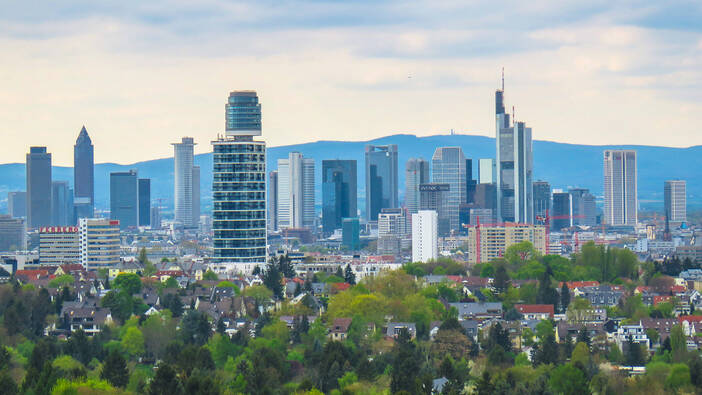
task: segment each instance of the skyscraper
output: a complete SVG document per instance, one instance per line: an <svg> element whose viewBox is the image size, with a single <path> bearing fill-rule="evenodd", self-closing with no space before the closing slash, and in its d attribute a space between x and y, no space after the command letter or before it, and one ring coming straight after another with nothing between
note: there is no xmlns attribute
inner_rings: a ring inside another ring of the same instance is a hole
<svg viewBox="0 0 702 395"><path fill-rule="evenodd" d="M551 201L551 187L548 182L539 180L533 183L534 208L534 212L535 218L538 217L542 218L539 223L544 223L547 214L549 213Z"/></svg>
<svg viewBox="0 0 702 395"><path fill-rule="evenodd" d="M505 222L533 223L533 189L532 180L533 176L532 131L524 122L511 122L509 114L505 113L504 98L504 87L496 92L496 164L497 202L498 218Z"/></svg>
<svg viewBox="0 0 702 395"><path fill-rule="evenodd" d="M67 181L53 181L52 184L51 209L52 217L51 226L75 226L73 211L73 190L70 189Z"/></svg>
<svg viewBox="0 0 702 395"><path fill-rule="evenodd" d="M686 180L668 180L664 182L664 213L667 217L669 222L686 222Z"/></svg>
<svg viewBox="0 0 702 395"><path fill-rule="evenodd" d="M269 173L268 180L268 208L267 206L268 214L268 231L274 232L278 230L278 215L277 217L278 209L277 203L278 189L278 171L274 170Z"/></svg>
<svg viewBox="0 0 702 395"><path fill-rule="evenodd" d="M465 176L466 188L465 202L462 203L470 204L474 203L474 198L477 184L477 180L473 179L473 160L469 158L465 160L465 166L466 172Z"/></svg>
<svg viewBox="0 0 702 395"><path fill-rule="evenodd" d="M421 210L412 215L412 262L427 262L438 258L437 216L436 211L428 210Z"/></svg>
<svg viewBox="0 0 702 395"><path fill-rule="evenodd" d="M331 234L334 230L342 228L342 219L357 216L357 162L354 160L322 160L322 177L323 187L322 191L323 201L322 222L324 234Z"/></svg>
<svg viewBox="0 0 702 395"><path fill-rule="evenodd" d="M81 130L74 146L74 194L75 216L78 218L92 218L94 214L94 147L84 125ZM73 220L71 224L76 224Z"/></svg>
<svg viewBox="0 0 702 395"><path fill-rule="evenodd" d="M392 144L382 146L366 145L365 154L365 164L366 180L365 184L366 192L366 218L370 221L376 221L379 213L382 208L395 208L399 206L398 197L398 152L397 145Z"/></svg>
<svg viewBox="0 0 702 395"><path fill-rule="evenodd" d="M80 247L80 263L88 270L94 270L102 268L108 268L119 264L120 260L120 224L118 220L80 218L78 224L78 231Z"/></svg>
<svg viewBox="0 0 702 395"><path fill-rule="evenodd" d="M46 147L30 147L30 151L26 156L26 174L27 196L27 223L29 228L36 228L50 225L51 221L51 202L52 180L51 153L47 153Z"/></svg>
<svg viewBox="0 0 702 395"><path fill-rule="evenodd" d="M26 250L27 246L27 232L26 221L22 218L13 218L8 215L0 215L0 251L4 252L7 251Z"/></svg>
<svg viewBox="0 0 702 395"><path fill-rule="evenodd" d="M225 134L213 142L213 207L214 259L218 262L240 262L256 264L263 264L267 261L266 246L267 242L266 225L266 155L265 142L253 140L254 136L261 136L261 108L256 91L235 91L230 93L225 109Z"/></svg>
<svg viewBox="0 0 702 395"><path fill-rule="evenodd" d="M445 236L449 235L452 229L451 224L451 215L454 214L450 205L451 201L449 195L451 192L451 185L446 183L440 184L438 183L420 184L420 211L430 210L437 212L437 231L439 236Z"/></svg>
<svg viewBox="0 0 702 395"><path fill-rule="evenodd" d="M432 180L434 184L449 184L449 190L444 196L447 200L445 204L449 220L449 229L458 232L461 226L459 222L459 206L466 201L466 159L460 147L440 147L436 149L432 158Z"/></svg>
<svg viewBox="0 0 702 395"><path fill-rule="evenodd" d="M352 218L342 218L342 245L346 247L351 251L355 251L360 249L360 223L359 218L356 217Z"/></svg>
<svg viewBox="0 0 702 395"><path fill-rule="evenodd" d="M174 198L175 220L187 228L197 226L194 223L195 217L193 200L195 196L194 179L193 181L194 170L194 139L191 137L183 137L180 143L173 143L174 151Z"/></svg>
<svg viewBox="0 0 702 395"><path fill-rule="evenodd" d="M8 192L8 213L14 218L19 218L27 216L27 196L26 192L20 191L16 192Z"/></svg>
<svg viewBox="0 0 702 395"><path fill-rule="evenodd" d="M126 172L116 172L110 173L110 218L119 221L120 229L123 230L132 227L138 226L139 221L139 217L138 213L139 209L138 179L136 170L131 170Z"/></svg>
<svg viewBox="0 0 702 395"><path fill-rule="evenodd" d="M487 159L479 159L478 164L478 180L480 184L488 184L496 182L496 168L495 159L489 158Z"/></svg>
<svg viewBox="0 0 702 395"><path fill-rule="evenodd" d="M550 224L553 230L559 230L573 226L573 215L571 195L572 194L558 190L553 192L553 207L551 216L556 219L551 219Z"/></svg>
<svg viewBox="0 0 702 395"><path fill-rule="evenodd" d="M637 168L636 151L630 150L604 150L604 194L605 198L604 211L605 224L614 226L621 225L635 226L638 221L637 209L638 205L637 192Z"/></svg>
<svg viewBox="0 0 702 395"><path fill-rule="evenodd" d="M579 188L573 188L568 190L571 197L572 207L573 225L586 226L590 226L592 227L596 225L596 207L595 196L590 193L589 189Z"/></svg>
<svg viewBox="0 0 702 395"><path fill-rule="evenodd" d="M200 222L201 206L200 208L201 200L200 202L201 184L201 170L200 166L193 166L192 171L192 213L193 217L192 224L193 227L198 227Z"/></svg>
<svg viewBox="0 0 702 395"><path fill-rule="evenodd" d="M405 206L409 214L414 214L419 210L420 204L420 196L419 185L429 183L429 163L425 160L421 158L411 158L406 162L405 177Z"/></svg>
<svg viewBox="0 0 702 395"><path fill-rule="evenodd" d="M151 226L151 217L150 213L151 205L151 186L150 179L138 179L138 226Z"/></svg>
<svg viewBox="0 0 702 395"><path fill-rule="evenodd" d="M277 201L278 215L278 228L313 228L315 221L314 194L314 159L306 158L299 152L291 152L287 159L278 159L278 197Z"/></svg>

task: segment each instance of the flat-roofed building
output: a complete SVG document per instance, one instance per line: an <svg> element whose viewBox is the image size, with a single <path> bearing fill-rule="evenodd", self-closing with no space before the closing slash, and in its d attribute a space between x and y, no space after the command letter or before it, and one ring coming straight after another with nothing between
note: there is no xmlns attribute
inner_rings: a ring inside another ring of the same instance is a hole
<svg viewBox="0 0 702 395"><path fill-rule="evenodd" d="M39 231L40 244L39 247L39 260L41 265L59 266L66 264L75 264L80 263L80 248L78 227L74 226L54 226L50 227L41 227Z"/></svg>

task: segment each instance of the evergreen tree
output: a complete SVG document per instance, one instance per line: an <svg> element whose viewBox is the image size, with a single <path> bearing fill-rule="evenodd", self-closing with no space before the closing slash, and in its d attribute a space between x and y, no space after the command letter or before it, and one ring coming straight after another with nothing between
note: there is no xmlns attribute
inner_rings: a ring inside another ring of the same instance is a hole
<svg viewBox="0 0 702 395"><path fill-rule="evenodd" d="M344 276L345 282L349 284L354 285L356 284L356 277L349 263L347 265L344 272Z"/></svg>
<svg viewBox="0 0 702 395"><path fill-rule="evenodd" d="M591 345L591 339L588 332L586 327L582 327L578 333L577 337L576 342L581 342L585 343L590 349Z"/></svg>
<svg viewBox="0 0 702 395"><path fill-rule="evenodd" d="M493 284L495 288L498 293L503 293L509 288L510 282L509 274L508 274L504 263L501 262L496 264Z"/></svg>
<svg viewBox="0 0 702 395"><path fill-rule="evenodd" d="M342 278L344 278L344 274L340 265L336 267L338 268L337 269L335 273L335 276Z"/></svg>
<svg viewBox="0 0 702 395"><path fill-rule="evenodd" d="M543 304L549 304L554 305L554 309L556 309L558 305L558 294L551 284L551 277L552 275L550 266L547 265L545 270L542 276L539 281L539 287L537 297L538 303Z"/></svg>
<svg viewBox="0 0 702 395"><path fill-rule="evenodd" d="M118 352L113 350L113 351L109 353L104 362L100 375L101 379L105 380L114 386L124 388L129 381L129 372L124 357Z"/></svg>
<svg viewBox="0 0 702 395"><path fill-rule="evenodd" d="M182 385L174 369L168 363L161 363L158 367L154 378L150 383L148 391L149 395L180 395L184 393Z"/></svg>
<svg viewBox="0 0 702 395"><path fill-rule="evenodd" d="M560 298L561 312L565 314L570 304L570 293L565 281L564 281L562 286L561 289Z"/></svg>
<svg viewBox="0 0 702 395"><path fill-rule="evenodd" d="M403 328L398 335L393 350L393 360L390 389L391 393L396 393L400 391L406 391L413 394L418 392L416 377L420 369L420 357L417 352L415 343L411 339L410 334L406 328Z"/></svg>
<svg viewBox="0 0 702 395"><path fill-rule="evenodd" d="M206 315L196 310L190 310L183 318L181 322L180 333L182 339L184 343L189 344L204 345L211 335L211 327Z"/></svg>
<svg viewBox="0 0 702 395"><path fill-rule="evenodd" d="M281 274L278 265L271 263L264 274L263 282L266 287L273 292L274 297L279 299L283 299L283 290Z"/></svg>
<svg viewBox="0 0 702 395"><path fill-rule="evenodd" d="M642 351L641 347L638 343L634 343L631 335L629 335L627 342L627 352L626 361L627 365L632 366L641 366L645 365L645 358Z"/></svg>
<svg viewBox="0 0 702 395"><path fill-rule="evenodd" d="M217 333L221 334L222 335L226 335L226 325L225 325L223 317L220 316L217 323L217 330L216 328Z"/></svg>

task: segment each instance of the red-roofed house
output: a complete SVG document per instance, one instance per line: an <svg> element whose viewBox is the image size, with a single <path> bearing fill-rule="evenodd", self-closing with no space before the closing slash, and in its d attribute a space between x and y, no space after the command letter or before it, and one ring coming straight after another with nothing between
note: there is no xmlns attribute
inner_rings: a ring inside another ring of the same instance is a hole
<svg viewBox="0 0 702 395"><path fill-rule="evenodd" d="M655 295L653 298L653 305L655 306L659 304L660 303L662 303L670 301L672 298L672 296L668 295Z"/></svg>
<svg viewBox="0 0 702 395"><path fill-rule="evenodd" d="M332 288L335 292L339 292L344 291L350 288L351 286L350 284L346 283L334 283L332 284Z"/></svg>
<svg viewBox="0 0 702 395"><path fill-rule="evenodd" d="M591 287L598 286L601 284L597 281L572 281L570 282L566 282L566 285L570 291L571 290L578 288ZM562 283L559 283L559 288L561 288L564 282L560 282Z"/></svg>
<svg viewBox="0 0 702 395"><path fill-rule="evenodd" d="M49 274L48 270L44 269L36 269L32 270L18 270L15 272L15 276L20 277L25 277L29 280L34 280L49 276Z"/></svg>
<svg viewBox="0 0 702 395"><path fill-rule="evenodd" d="M687 289L685 286L681 285L675 285L671 287L671 294L675 296L680 297L684 295L687 290Z"/></svg>
<svg viewBox="0 0 702 395"><path fill-rule="evenodd" d="M697 333L702 331L702 316L679 316L678 319L681 325L686 336L693 336Z"/></svg>
<svg viewBox="0 0 702 395"><path fill-rule="evenodd" d="M543 320L553 318L554 314L554 306L551 304L516 304L514 307L519 313L523 315L525 320Z"/></svg>
<svg viewBox="0 0 702 395"><path fill-rule="evenodd" d="M651 287L649 286L639 286L634 290L634 294L639 294L651 292Z"/></svg>

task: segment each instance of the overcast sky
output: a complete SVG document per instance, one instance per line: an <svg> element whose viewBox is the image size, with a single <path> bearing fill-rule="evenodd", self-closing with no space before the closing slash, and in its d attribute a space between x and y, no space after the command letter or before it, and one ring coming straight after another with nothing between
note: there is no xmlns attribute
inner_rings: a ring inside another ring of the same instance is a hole
<svg viewBox="0 0 702 395"><path fill-rule="evenodd" d="M128 163L173 155L170 143L192 135L199 144L196 152L211 152L210 141L224 129L224 105L230 90L249 89L257 90L263 107L263 138L272 146L320 140L364 140L400 132L427 135L455 132L494 136L494 91L500 85L500 70L504 66L507 107L515 106L516 118L532 126L534 139L587 144L639 144L685 146L702 144L702 1L440 1L247 1L30 1L0 0L0 127L2 131L0 163L22 162L30 145L47 145L55 164L72 165L72 146L83 124L95 143L96 162Z"/></svg>

